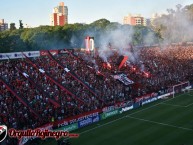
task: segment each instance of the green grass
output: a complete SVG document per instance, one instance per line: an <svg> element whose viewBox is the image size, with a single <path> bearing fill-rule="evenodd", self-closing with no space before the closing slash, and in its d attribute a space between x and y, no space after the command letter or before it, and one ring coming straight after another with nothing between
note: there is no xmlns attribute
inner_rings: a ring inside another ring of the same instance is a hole
<svg viewBox="0 0 193 145"><path fill-rule="evenodd" d="M193 93L185 93L177 96L166 100L160 100L156 102L145 105L138 109L129 111L121 114L99 122L73 132L80 133L80 137L76 139L70 139L71 145L184 145L193 145ZM46 142L42 143L42 145L56 145L56 141L53 139Z"/></svg>

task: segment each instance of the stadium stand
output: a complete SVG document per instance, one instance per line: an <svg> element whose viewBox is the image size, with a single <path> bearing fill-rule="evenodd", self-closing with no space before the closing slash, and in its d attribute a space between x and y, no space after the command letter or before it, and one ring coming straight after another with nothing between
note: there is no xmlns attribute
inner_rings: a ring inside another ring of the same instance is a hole
<svg viewBox="0 0 193 145"><path fill-rule="evenodd" d="M53 55L49 53L45 56L41 56L37 58L30 58L25 55L25 58L4 60L0 61L0 124L6 124L10 128L22 129L35 128L39 127L54 120L55 121L63 119L108 106L121 102L128 101L134 101L135 98L149 93L162 91L167 92L172 88L170 87L181 82L193 80L193 46L186 46L177 45L173 46L166 46L163 48L157 47L141 48L137 53L137 57L133 53L134 59L128 58L128 60L120 69L117 62L121 55L113 51L111 56L105 61L99 56L92 57L91 55L76 51L72 52L67 50L65 54L59 54ZM121 74L125 74L127 79L124 78L114 79ZM125 85L128 80L133 81L130 85Z"/></svg>

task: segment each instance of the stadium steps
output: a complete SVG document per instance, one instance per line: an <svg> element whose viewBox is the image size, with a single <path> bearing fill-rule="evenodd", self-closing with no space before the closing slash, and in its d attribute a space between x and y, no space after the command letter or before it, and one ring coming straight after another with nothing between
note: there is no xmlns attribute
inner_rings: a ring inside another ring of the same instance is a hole
<svg viewBox="0 0 193 145"><path fill-rule="evenodd" d="M39 114L34 110L32 108L29 104L27 100L25 98L21 98L13 89L11 86L12 85L7 84L5 80L1 77L0 76L0 80L12 94L25 106L30 109L30 111L34 114L36 114L34 115L38 118L41 118Z"/></svg>
<svg viewBox="0 0 193 145"><path fill-rule="evenodd" d="M66 51L73 57L76 59L80 60L82 62L86 65L87 65L89 69L93 69L93 68L88 66L83 58L80 57L74 54L66 49L63 49ZM101 72L97 71L99 72L96 72L96 75L99 77L103 78L107 78L107 76ZM113 83L116 83L116 81L115 79ZM132 79L131 78L131 80L132 80ZM105 102L105 104L106 104L106 103Z"/></svg>
<svg viewBox="0 0 193 145"><path fill-rule="evenodd" d="M59 83L47 73L46 72L42 73L55 84L59 87L61 88L59 89L61 89L67 93L75 99L77 99L81 104L85 104L85 102L81 99L79 98L74 94L66 88L61 84ZM31 59L29 59L23 52L23 54L25 57L33 67L34 67L39 71L40 70L38 66L35 64L34 63Z"/></svg>
<svg viewBox="0 0 193 145"><path fill-rule="evenodd" d="M83 60L77 56L69 51L67 50L69 49L63 49L66 51L72 56L78 59L80 59Z"/></svg>
<svg viewBox="0 0 193 145"><path fill-rule="evenodd" d="M82 80L80 78L74 71L71 70L67 73L74 78L76 80L81 83L84 87L88 89L89 91L90 92L95 96L102 102L105 102L103 100L99 98L94 89L92 88L88 85ZM54 61L60 66L64 69L65 68L64 65L57 61L49 51L48 50L49 57Z"/></svg>
<svg viewBox="0 0 193 145"><path fill-rule="evenodd" d="M54 105L54 106L58 108L59 106L60 108L60 104L53 98L50 98L50 95L48 93L44 91L42 87L34 82L29 76L24 75L22 71L17 67L15 67L23 77L29 81L35 88L43 94L43 96L47 96L48 97L48 101Z"/></svg>

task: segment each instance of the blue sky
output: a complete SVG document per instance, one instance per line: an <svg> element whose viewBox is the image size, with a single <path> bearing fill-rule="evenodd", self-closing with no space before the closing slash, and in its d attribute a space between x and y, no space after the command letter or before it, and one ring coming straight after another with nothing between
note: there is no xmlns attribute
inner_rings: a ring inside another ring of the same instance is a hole
<svg viewBox="0 0 193 145"><path fill-rule="evenodd" d="M93 0L95 1L87 0L63 0L68 7L69 11L69 23L73 23L77 22L84 23L90 23L101 18L105 18L109 20L114 22L118 22L122 23L123 17L129 13L136 14L141 14L145 17L150 17L152 13L158 12L159 13L166 13L166 8L173 8L179 3L184 6L189 4L193 4L193 0L118 0L120 1L114 0ZM49 16L52 12L53 7L57 6L60 0L0 0L0 19L4 18L7 23L15 22L17 27L21 18L24 24L27 24L33 27L41 25L48 25L50 24L49 20Z"/></svg>

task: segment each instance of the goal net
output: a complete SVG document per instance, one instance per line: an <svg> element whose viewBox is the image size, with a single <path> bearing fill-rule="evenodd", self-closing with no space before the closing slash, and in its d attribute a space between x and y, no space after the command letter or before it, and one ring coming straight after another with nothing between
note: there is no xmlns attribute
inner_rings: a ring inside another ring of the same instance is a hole
<svg viewBox="0 0 193 145"><path fill-rule="evenodd" d="M191 88L190 83L188 80L187 82L183 82L179 84L173 86L172 92L173 96L174 98L176 94L181 93L189 92Z"/></svg>

